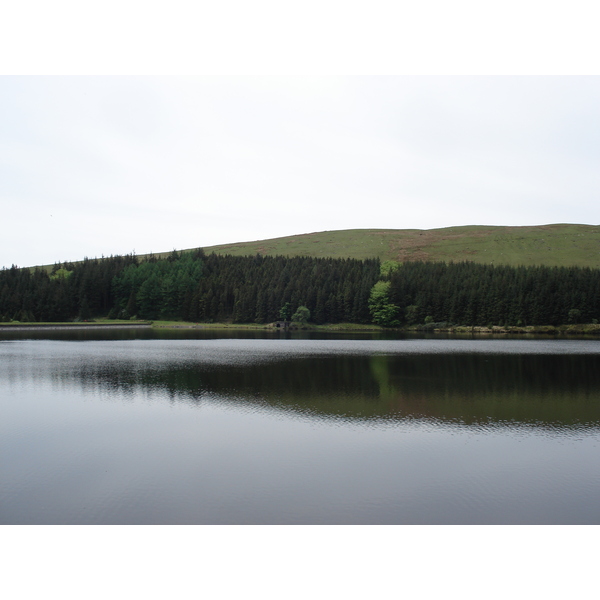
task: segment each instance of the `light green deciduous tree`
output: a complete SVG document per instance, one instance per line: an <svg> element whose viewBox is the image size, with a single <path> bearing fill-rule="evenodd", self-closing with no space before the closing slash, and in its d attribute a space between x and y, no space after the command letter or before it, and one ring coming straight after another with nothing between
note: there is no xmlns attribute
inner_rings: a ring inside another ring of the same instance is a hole
<svg viewBox="0 0 600 600"><path fill-rule="evenodd" d="M296 311L292 316L292 321L302 323L307 323L310 318L310 310L305 306L299 306Z"/></svg>
<svg viewBox="0 0 600 600"><path fill-rule="evenodd" d="M378 281L371 290L369 301L369 307L373 322L382 326L396 326L400 324L397 318L399 309L396 305L391 303L389 299L390 281Z"/></svg>

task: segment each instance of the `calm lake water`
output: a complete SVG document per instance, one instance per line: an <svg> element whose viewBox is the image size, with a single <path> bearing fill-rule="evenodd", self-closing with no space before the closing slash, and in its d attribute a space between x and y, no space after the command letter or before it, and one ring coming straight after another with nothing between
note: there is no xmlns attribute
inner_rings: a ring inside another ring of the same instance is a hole
<svg viewBox="0 0 600 600"><path fill-rule="evenodd" d="M229 339L198 331L169 332L121 331L89 332L0 333L0 524L600 524L600 340L454 339L370 339L271 336L263 332L231 333Z"/></svg>

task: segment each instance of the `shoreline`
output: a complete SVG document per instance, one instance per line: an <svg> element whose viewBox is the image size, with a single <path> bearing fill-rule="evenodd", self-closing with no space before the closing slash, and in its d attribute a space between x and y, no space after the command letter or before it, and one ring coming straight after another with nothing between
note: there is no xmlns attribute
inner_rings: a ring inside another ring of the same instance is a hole
<svg viewBox="0 0 600 600"><path fill-rule="evenodd" d="M343 323L342 324L308 325L293 326L286 330L290 332L328 332L365 333L392 332L417 334L428 333L453 334L500 335L514 334L521 335L531 334L556 336L585 335L600 337L600 325L592 324L549 326L515 326L511 327L457 326L436 327L429 325L414 325L405 327L385 328L375 325ZM272 324L197 323L176 321L134 322L122 322L114 323L103 321L97 322L62 323L0 323L0 332L17 331L72 330L157 329L216 330L235 330L278 331Z"/></svg>
<svg viewBox="0 0 600 600"><path fill-rule="evenodd" d="M97 323L62 323L52 324L20 323L15 325L7 324L0 324L0 331L24 331L47 330L62 330L85 329L152 329L152 323L113 324Z"/></svg>

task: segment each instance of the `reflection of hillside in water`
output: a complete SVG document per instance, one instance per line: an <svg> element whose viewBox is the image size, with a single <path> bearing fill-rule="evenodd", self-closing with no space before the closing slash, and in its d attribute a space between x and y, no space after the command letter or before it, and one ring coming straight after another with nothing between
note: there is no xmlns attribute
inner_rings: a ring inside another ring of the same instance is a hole
<svg viewBox="0 0 600 600"><path fill-rule="evenodd" d="M478 424L524 423L541 426L600 425L600 357L596 355L502 355L480 354L422 354L424 355L314 356L245 364L147 365L88 365L71 374L86 387L108 386L112 389L166 394L173 400L184 399L197 402L216 397L255 410L266 407L325 418L340 417L353 420L378 419L393 420L411 418Z"/></svg>

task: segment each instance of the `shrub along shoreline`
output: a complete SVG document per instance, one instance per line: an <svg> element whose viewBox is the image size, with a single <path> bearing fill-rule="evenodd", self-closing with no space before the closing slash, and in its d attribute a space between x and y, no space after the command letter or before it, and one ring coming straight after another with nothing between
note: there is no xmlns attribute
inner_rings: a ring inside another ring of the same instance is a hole
<svg viewBox="0 0 600 600"><path fill-rule="evenodd" d="M288 331L319 332L370 333L384 332L404 334L415 334L428 333L490 335L525 334L560 336L581 335L600 337L600 324L570 324L555 326L551 325L494 327L428 324L424 325L410 325L390 327L349 323L321 324L292 322ZM18 331L86 329L92 330L109 329L183 329L244 331L249 330L277 331L274 323L265 324L249 323L208 323L177 321L149 321L127 320L118 321L103 319L93 321L81 322L72 322L22 323L18 322L0 323L0 331Z"/></svg>

